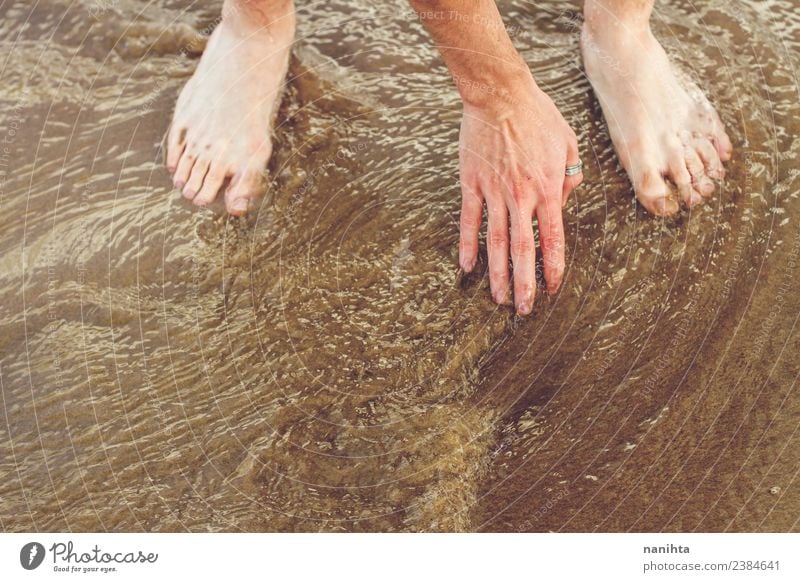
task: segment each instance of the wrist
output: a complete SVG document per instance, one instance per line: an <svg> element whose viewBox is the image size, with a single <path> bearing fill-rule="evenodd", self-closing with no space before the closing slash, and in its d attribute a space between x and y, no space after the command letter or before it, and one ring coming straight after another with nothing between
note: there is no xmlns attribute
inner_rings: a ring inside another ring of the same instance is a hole
<svg viewBox="0 0 800 582"><path fill-rule="evenodd" d="M499 114L512 110L539 90L538 86L528 68L524 67L498 74L483 74L473 77L460 77L454 73L453 77L460 93L465 110L469 110Z"/></svg>

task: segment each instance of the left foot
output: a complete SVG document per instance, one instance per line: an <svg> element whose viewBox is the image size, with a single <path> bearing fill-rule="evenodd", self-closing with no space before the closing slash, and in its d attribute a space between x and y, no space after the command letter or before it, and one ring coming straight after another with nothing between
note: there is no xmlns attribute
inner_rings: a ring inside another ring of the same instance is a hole
<svg viewBox="0 0 800 582"><path fill-rule="evenodd" d="M268 27L252 19L247 20L234 14L231 18L224 18L212 34L197 69L180 94L167 141L167 168L172 173L174 186L183 192L184 197L201 206L209 204L216 198L226 179L231 179L225 191L226 210L233 215L244 215L256 198L263 194L265 186L264 172L272 150L271 125L283 89L294 30L293 14Z"/></svg>
<svg viewBox="0 0 800 582"><path fill-rule="evenodd" d="M678 212L679 205L672 187L666 181L673 183L679 197L687 207L700 203L714 192L714 179L724 178L723 163L731 158L732 146L717 113L697 87L679 81L665 52L648 28L639 31L626 28L618 22L613 26L608 22L597 26L584 25L581 42L586 73L600 102L617 154L633 185L637 198L646 209L660 217Z"/></svg>

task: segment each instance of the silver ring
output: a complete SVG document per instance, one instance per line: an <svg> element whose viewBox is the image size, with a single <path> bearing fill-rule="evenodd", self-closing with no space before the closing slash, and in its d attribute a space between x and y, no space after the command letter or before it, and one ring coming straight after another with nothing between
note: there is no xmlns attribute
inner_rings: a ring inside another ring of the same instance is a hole
<svg viewBox="0 0 800 582"><path fill-rule="evenodd" d="M576 164L567 166L565 171L565 175L569 177L569 176L573 176L581 173L583 166L581 160Z"/></svg>

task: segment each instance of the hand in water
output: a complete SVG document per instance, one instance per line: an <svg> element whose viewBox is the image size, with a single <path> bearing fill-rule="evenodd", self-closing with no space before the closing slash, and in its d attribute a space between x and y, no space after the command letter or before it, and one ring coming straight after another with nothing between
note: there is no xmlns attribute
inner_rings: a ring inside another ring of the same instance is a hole
<svg viewBox="0 0 800 582"><path fill-rule="evenodd" d="M524 315L531 312L536 289L535 266L535 248L532 221L536 216L548 293L556 292L561 282L565 266L565 241L562 217L562 208L570 193L582 180L582 174L570 177L565 176L565 166L577 164L579 160L576 136L551 100L531 79L488 105L465 105L460 138L460 174L462 190L462 206L460 228L460 266L468 273L474 268L478 251L478 239L484 203L487 211L487 245L492 298L499 304L510 303L509 251L513 266L513 294L517 312Z"/></svg>

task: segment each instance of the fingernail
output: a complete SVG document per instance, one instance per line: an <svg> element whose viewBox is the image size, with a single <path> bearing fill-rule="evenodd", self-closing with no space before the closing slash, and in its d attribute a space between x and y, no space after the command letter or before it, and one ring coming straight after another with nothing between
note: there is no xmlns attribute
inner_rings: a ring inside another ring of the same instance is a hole
<svg viewBox="0 0 800 582"><path fill-rule="evenodd" d="M247 209L248 203L247 199L242 198L232 201L232 209L236 211L246 211Z"/></svg>
<svg viewBox="0 0 800 582"><path fill-rule="evenodd" d="M518 310L517 311L519 315L528 315L531 311L531 304L529 300L525 300L518 306Z"/></svg>
<svg viewBox="0 0 800 582"><path fill-rule="evenodd" d="M466 259L463 259L461 263L461 267L464 272L469 273L473 271L476 261L475 257L470 260Z"/></svg>
<svg viewBox="0 0 800 582"><path fill-rule="evenodd" d="M174 184L175 188L179 190L182 190L185 185L185 183L184 181L178 180L179 181L175 181Z"/></svg>
<svg viewBox="0 0 800 582"><path fill-rule="evenodd" d="M692 192L689 205L692 206L699 205L697 204L702 204L703 200L703 199L700 195L695 192Z"/></svg>
<svg viewBox="0 0 800 582"><path fill-rule="evenodd" d="M500 291L493 293L493 299L496 304L501 305L507 305L511 303L507 293Z"/></svg>
<svg viewBox="0 0 800 582"><path fill-rule="evenodd" d="M193 190L189 189L187 189L183 191L184 198L185 197L189 199L193 199L196 194Z"/></svg>

